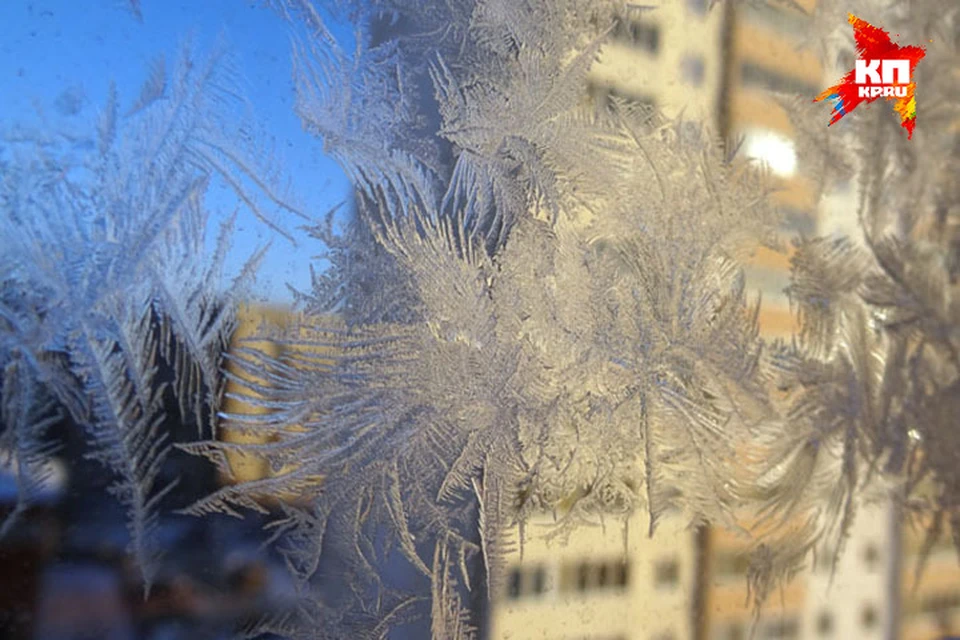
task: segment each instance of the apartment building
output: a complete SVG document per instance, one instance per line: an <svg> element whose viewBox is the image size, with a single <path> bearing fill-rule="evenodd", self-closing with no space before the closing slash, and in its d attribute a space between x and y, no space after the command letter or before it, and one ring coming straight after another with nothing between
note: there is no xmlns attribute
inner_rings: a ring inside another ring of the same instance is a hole
<svg viewBox="0 0 960 640"><path fill-rule="evenodd" d="M748 287L761 293L765 302L759 320L761 330L767 337L788 337L796 327L784 290L789 283L790 238L798 234L813 235L817 230L817 205L813 185L802 173L796 150L794 127L778 96L787 93L816 96L822 75L818 58L800 47L800 37L810 16L780 3L727 3L717 12L723 11L722 50L722 73L716 120L721 134L726 140L739 140L740 152L765 165L775 191L771 197L783 216L780 251L760 246L746 269ZM748 562L746 542L740 537L719 529L711 529L705 543L703 604L698 637L707 640L740 640L749 637L753 625L756 640L787 640L818 636L805 634L813 586L802 574L774 594L756 621L745 587ZM808 10L814 8L812 0L798 3Z"/></svg>
<svg viewBox="0 0 960 640"><path fill-rule="evenodd" d="M616 531L580 530L567 547L531 543L511 569L508 593L495 595L490 628L492 639L572 639L694 638L706 640L744 640L751 635L759 640L782 640L808 638L881 638L894 620L887 603L898 565L892 555L891 510L882 505L861 509L836 568L824 561L778 590L756 620L746 592L747 548L741 537L720 529L660 531L655 538L634 541L634 533L625 554ZM679 115L704 121L729 140L742 137L742 152L767 165L776 190L773 198L783 214L783 252L760 247L748 270L749 285L762 291L766 304L760 327L767 336L789 336L795 324L783 291L789 278L789 237L819 232L817 194L811 180L804 176L797 154L793 125L776 94L817 95L824 73L816 56L798 46L810 17L780 3L726 3L708 12L706 1L663 0L618 26L590 75L588 93L599 108L606 108L613 98L654 106L669 116ZM608 561L621 563L612 586L604 579L591 580ZM676 575L673 591L664 591L660 576ZM677 572L664 568L662 557L678 558ZM812 10L814 0L802 0L799 5ZM570 571L583 579L570 582Z"/></svg>
<svg viewBox="0 0 960 640"><path fill-rule="evenodd" d="M814 234L817 230L817 201L813 183L800 172L792 124L777 98L777 92L815 96L819 92L823 74L816 55L797 46L810 17L781 3L724 3L710 8L711 0L661 0L649 2L618 25L589 76L588 95L602 109L614 98L655 107L665 114L701 121L727 139L743 138L741 152L768 165L776 192L773 197L784 217L783 246L789 247L788 239L797 234ZM748 271L749 283L769 301L759 324L768 335L788 336L795 327L783 292L789 272L789 253L760 247ZM803 0L799 5L811 10L815 0Z"/></svg>
<svg viewBox="0 0 960 640"><path fill-rule="evenodd" d="M662 524L654 538L647 538L644 523L630 524L625 546L618 526L576 530L565 546L532 538L510 568L505 593L493 594L489 632L492 640L630 640L735 639L748 637L753 611L746 605L746 550L742 540L721 530L688 531L677 522ZM776 196L792 226L813 233L816 221L812 192L798 175L789 120L769 94L770 90L787 90L806 81L816 88L820 73L803 67L811 60L787 61L785 39L767 23L776 19L752 8L741 16L735 3L708 11L709 0L664 0L647 4L618 25L590 73L587 93L598 109L608 108L613 99L655 107L666 114L702 121L723 135L745 135L745 150L769 165L780 190ZM805 584L800 580L786 589L760 620L760 638L796 638L804 623ZM789 261L786 256L764 249L751 269L751 277L767 297L781 298ZM793 328L785 300L781 309L760 319L767 332L786 334Z"/></svg>
<svg viewBox="0 0 960 640"><path fill-rule="evenodd" d="M786 93L813 97L819 93L823 75L818 57L800 45L800 38L809 25L809 15L780 2L770 1L764 3L729 3L726 8L726 23L724 29L725 69L718 118L720 132L728 139L742 139L741 152L767 165L775 191L772 198L783 216L782 240L784 252L760 247L748 270L748 283L764 295L765 309L760 321L761 330L772 336L788 336L795 327L784 292L789 274L790 239L800 234L811 235L817 233L818 207L815 189L811 179L803 174L797 154L794 128L780 100ZM803 0L796 3L808 11L813 9L816 0Z"/></svg>
<svg viewBox="0 0 960 640"><path fill-rule="evenodd" d="M261 334L261 328L265 326L283 327L292 319L290 311L279 306L269 306L246 304L238 310L236 327L227 346L230 353L236 355L241 348L254 348L275 357L281 355L281 346L273 341L253 340ZM239 483L262 479L271 475L268 463L262 458L227 451L226 455L232 472L231 476L223 476L223 482ZM249 388L232 378L227 381L222 411L228 414L245 414L254 415L266 413L267 408L246 403L232 396L251 393ZM221 428L220 437L224 442L251 444L264 444L264 438L249 432ZM253 382L263 382L244 373L236 363L228 360L225 368L232 376Z"/></svg>
<svg viewBox="0 0 960 640"><path fill-rule="evenodd" d="M720 98L723 67L720 54L723 18L721 11L708 11L709 0L660 0L641 3L643 7L631 13L630 18L617 25L597 64L591 70L587 92L601 108L614 97L640 104L655 106L669 116L683 115L691 119L707 121L714 124Z"/></svg>
<svg viewBox="0 0 960 640"><path fill-rule="evenodd" d="M742 538L721 529L689 531L679 521L663 520L653 538L648 538L645 514L636 514L625 527L616 519L574 531L566 541L543 538L551 515L529 523L522 554L518 550L508 565L502 592L491 594L486 633L491 640L747 640L785 640L873 639L939 640L952 634L960 636L960 569L947 535L932 549L921 584L914 586L914 569L922 544L922 531L896 525L896 515L888 504L861 506L836 568L822 560L774 594L755 623L746 588L747 549ZM742 152L766 164L778 189L773 197L784 215L783 242L794 235L856 230L851 215L856 196L852 186L842 186L821 203L797 156L794 127L775 94L794 92L812 97L835 80L835 68L824 69L814 55L797 46L809 18L781 3L722 3L708 11L709 0L645 0L646 8L617 26L613 38L590 73L587 94L602 109L614 98L655 106L668 114L703 120L727 138L743 137ZM795 327L783 291L788 282L789 252L760 248L748 270L750 287L762 290L765 302L760 328L769 336L788 336ZM259 320L247 318L237 336L251 335ZM241 478L264 477L267 468L241 469ZM810 10L815 0L795 0ZM259 463L237 458L238 465Z"/></svg>
<svg viewBox="0 0 960 640"><path fill-rule="evenodd" d="M856 638L864 640L881 640L888 637L887 631L895 622L895 609L890 606L891 587L896 580L899 557L895 557L897 546L893 536L897 535L894 511L889 503L860 505L856 512L856 518L834 567L834 555L830 553L822 554L806 576L807 596L801 620L801 637L810 639L823 638Z"/></svg>
<svg viewBox="0 0 960 640"><path fill-rule="evenodd" d="M568 540L550 540L537 532L548 530L553 517L545 515L527 525L528 536L521 557L518 551L509 567L504 592L493 594L488 631L490 640L685 640L692 635L692 604L696 586L696 535L677 520L663 519L652 538L648 537L646 514L637 513L625 526L622 520L610 519L603 525L580 528L572 532Z"/></svg>
<svg viewBox="0 0 960 640"><path fill-rule="evenodd" d="M886 561L892 583L887 585L884 617L890 631L885 637L906 640L938 640L960 636L960 565L957 561L957 551L952 541L954 533L945 521L939 536L932 544L918 574L930 519L901 522L902 516L889 512L889 548L880 547L880 553L890 556ZM839 234L859 241L863 239L856 213L860 204L856 180L841 182L823 196L820 209L819 232L823 234ZM830 86L853 66L854 53L851 42L837 41L827 50L822 87ZM864 611L860 611L861 621L865 622L870 616ZM868 637L860 630L859 635L838 637ZM933 497L933 489L928 487L929 497Z"/></svg>
<svg viewBox="0 0 960 640"><path fill-rule="evenodd" d="M941 640L945 638L960 637L960 565L957 558L957 550L953 542L956 533L944 520L940 536L933 541L919 574L921 558L926 540L926 531L931 523L930 519L904 523L900 531L902 552L899 576L899 637L903 640Z"/></svg>

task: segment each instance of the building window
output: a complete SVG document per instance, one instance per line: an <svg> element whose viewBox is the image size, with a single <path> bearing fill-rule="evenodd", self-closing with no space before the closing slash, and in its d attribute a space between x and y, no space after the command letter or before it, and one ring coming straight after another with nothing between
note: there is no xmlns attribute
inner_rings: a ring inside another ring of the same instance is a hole
<svg viewBox="0 0 960 640"><path fill-rule="evenodd" d="M657 588L671 588L676 586L679 581L679 563L675 560L659 561L655 568L654 580Z"/></svg>
<svg viewBox="0 0 960 640"><path fill-rule="evenodd" d="M855 67L855 61L857 57L855 52L848 47L845 47L837 53L836 60L836 66L845 72Z"/></svg>
<svg viewBox="0 0 960 640"><path fill-rule="evenodd" d="M768 91L786 93L800 94L806 96L814 96L820 93L820 88L804 80L772 70L751 62L744 62L741 66L741 81L745 87L752 87Z"/></svg>
<svg viewBox="0 0 960 640"><path fill-rule="evenodd" d="M577 590L584 591L590 586L590 565L586 563L581 563L577 570Z"/></svg>
<svg viewBox="0 0 960 640"><path fill-rule="evenodd" d="M739 622L730 622L729 624L721 628L722 630L717 634L713 636L714 640L746 640L746 630L744 624Z"/></svg>
<svg viewBox="0 0 960 640"><path fill-rule="evenodd" d="M936 614L960 608L960 593L936 593L929 596L922 601L919 608L922 613L929 614Z"/></svg>
<svg viewBox="0 0 960 640"><path fill-rule="evenodd" d="M614 30L614 35L616 39L653 54L658 53L660 42L660 30L659 25L640 20L618 20Z"/></svg>
<svg viewBox="0 0 960 640"><path fill-rule="evenodd" d="M516 567L510 570L508 580L507 595L508 599L514 600L520 597L521 593L522 573L520 567Z"/></svg>
<svg viewBox="0 0 960 640"><path fill-rule="evenodd" d="M705 64L702 57L687 54L682 60L680 65L681 77L687 83L695 86L699 86L703 84L705 73Z"/></svg>
<svg viewBox="0 0 960 640"><path fill-rule="evenodd" d="M822 551L817 553L815 559L814 567L817 572L825 574L831 572L833 568L835 559L838 553L838 549L833 545L825 546Z"/></svg>
<svg viewBox="0 0 960 640"><path fill-rule="evenodd" d="M869 543L864 550L864 562L869 571L874 571L878 568L880 560L880 553L876 545L872 543Z"/></svg>
<svg viewBox="0 0 960 640"><path fill-rule="evenodd" d="M708 0L686 0L687 10L692 13L699 15L704 15L707 13L708 5Z"/></svg>
<svg viewBox="0 0 960 640"><path fill-rule="evenodd" d="M562 571L561 590L584 592L590 590L612 589L621 590L625 589L628 582L628 571L627 564L621 560L585 562L565 566Z"/></svg>
<svg viewBox="0 0 960 640"><path fill-rule="evenodd" d="M750 558L748 554L717 553L714 569L718 577L742 576L746 574L749 567Z"/></svg>
<svg viewBox="0 0 960 640"><path fill-rule="evenodd" d="M506 593L508 599L515 600L524 597L542 595L547 589L547 575L546 568L540 564L531 567L523 566L518 566L511 569L508 575Z"/></svg>
<svg viewBox="0 0 960 640"><path fill-rule="evenodd" d="M804 237L811 237L817 234L817 220L815 215L811 211L798 209L790 207L781 207L780 211L783 218L783 228L787 233Z"/></svg>
<svg viewBox="0 0 960 640"><path fill-rule="evenodd" d="M817 620L817 633L821 636L827 636L833 631L833 620L831 615L829 612L823 611L819 616Z"/></svg>
<svg viewBox="0 0 960 640"><path fill-rule="evenodd" d="M866 629L872 629L877 625L878 617L876 610L872 605L868 605L862 610L861 618L862 626Z"/></svg>
<svg viewBox="0 0 960 640"><path fill-rule="evenodd" d="M544 593L546 584L546 572L543 566L537 566L530 574L531 581L529 592L534 595L539 595Z"/></svg>
<svg viewBox="0 0 960 640"><path fill-rule="evenodd" d="M785 619L773 620L767 624L761 637L767 640L788 640L799 637L799 625L797 620L792 618Z"/></svg>
<svg viewBox="0 0 960 640"><path fill-rule="evenodd" d="M603 588L607 586L609 581L609 575L607 563L603 563L598 565L596 569L596 583L595 583L598 588Z"/></svg>
<svg viewBox="0 0 960 640"><path fill-rule="evenodd" d="M613 565L612 585L624 589L628 582L629 577L628 574L628 564L625 562L618 562Z"/></svg>

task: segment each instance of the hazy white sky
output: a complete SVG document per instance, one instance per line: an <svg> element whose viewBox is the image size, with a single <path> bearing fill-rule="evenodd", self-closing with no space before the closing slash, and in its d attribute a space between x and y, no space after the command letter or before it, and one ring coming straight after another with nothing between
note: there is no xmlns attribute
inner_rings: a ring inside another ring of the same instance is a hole
<svg viewBox="0 0 960 640"><path fill-rule="evenodd" d="M110 79L116 81L122 106L133 103L151 62L158 54L175 61L179 46L190 34L201 53L209 51L221 33L239 62L247 95L271 146L275 148L298 201L313 215L322 216L332 205L347 198L349 184L340 170L322 151L322 142L303 131L295 114L288 29L260 0L141 0L142 23L136 19L127 0L3 0L0 11L0 133L19 122L38 124L37 105L50 125L71 130L91 127L105 100ZM281 301L289 299L284 281L303 288L309 283L307 262L324 248L301 233L297 248L281 237L275 237L257 285L257 296ZM254 249L271 238L271 232L249 215L241 214L234 243L233 268ZM218 195L213 203L218 210L232 211L235 204ZM217 218L211 219L211 235L215 235ZM289 219L291 226L301 222Z"/></svg>

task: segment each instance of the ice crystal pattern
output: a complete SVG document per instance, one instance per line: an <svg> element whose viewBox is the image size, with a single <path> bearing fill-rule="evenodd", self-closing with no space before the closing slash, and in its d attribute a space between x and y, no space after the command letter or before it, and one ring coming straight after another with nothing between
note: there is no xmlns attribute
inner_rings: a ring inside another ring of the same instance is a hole
<svg viewBox="0 0 960 640"><path fill-rule="evenodd" d="M917 67L917 80L931 85L923 94L923 109L931 115L912 140L898 139L884 109L850 116L851 123L828 130L810 120L813 108L792 106L806 161L821 172L828 193L833 179L853 179L856 197L846 216L859 222L854 238L835 236L797 241L790 292L802 325L796 341L776 356L779 383L787 400L782 410L792 428L784 454L773 458L795 490L792 501L770 506L780 514L817 513L806 533L808 544L780 546L782 553L797 556L819 541L838 549L855 517L856 496L884 480L902 517L927 530L923 559L950 524L954 544L960 553L960 479L955 462L960 454L956 415L960 371L960 309L957 284L960 243L960 197L955 178L960 161L960 147L956 134L960 113L956 79L960 52L960 9L952 2L901 4L862 0L841 7L824 2L814 17L824 60L842 60L853 54L854 42L843 30L846 11L858 12L900 36L928 44L927 68ZM919 579L923 560L914 568Z"/></svg>
<svg viewBox="0 0 960 640"><path fill-rule="evenodd" d="M292 327L263 329L280 355L248 345L235 351L223 373L220 350L232 324L235 291L217 288L230 224L209 263L202 263L205 189L220 178L268 225L289 235L259 203L288 207L224 134L236 93L215 60L199 62L186 51L170 76L161 60L123 116L112 93L93 141L16 131L2 143L0 310L3 450L17 464L23 506L42 483L53 440L45 433L66 414L86 430L93 455L116 475L115 493L128 508L133 544L148 581L156 560L150 532L167 486L155 486L168 449L157 366L173 365L181 416L195 420L208 441L181 445L229 470L228 452L264 459L272 473L257 481L226 486L189 508L194 513L282 510L269 530L302 590L297 612L253 627L302 638L378 638L405 626L444 639L474 637L485 594L496 592L507 552L524 542L524 521L535 512L553 512L555 537L588 523L622 524L635 511L647 515L649 533L669 510L755 536L749 580L759 603L824 539L835 549L854 518L855 498L874 477L889 479L903 509L929 515L931 542L948 521L960 531L955 423L958 376L956 144L919 129L908 146L879 118L851 113L846 131L811 129L810 158L824 187L840 172L858 176L864 240L821 238L798 241L791 289L802 330L791 344L765 345L757 335L758 304L745 289L739 260L775 222L762 172L695 124L667 121L645 108L618 100L602 111L582 102L584 77L618 22L643 9L622 1L376 0L320 7L305 0L275 0L269 4L291 29L298 115L354 180L356 216L341 230L330 215L306 228L327 245L330 268L315 274ZM944 1L907 15L861 0L854 11L911 39L937 38L918 74L956 71L957 8ZM957 122L955 82L923 82L940 92L925 97L925 126L946 131ZM259 436L257 445L219 441L204 417ZM238 385L251 413L219 411L225 377ZM356 24L356 47L339 43L324 21L332 14ZM812 118L798 106L798 131Z"/></svg>
<svg viewBox="0 0 960 640"><path fill-rule="evenodd" d="M85 430L91 454L116 478L111 490L126 507L133 549L148 585L160 557L152 534L157 521L157 506L173 485L156 481L171 447L162 400L167 384L157 375L161 366L173 367L173 392L179 402L180 419L195 421L201 437L210 437L212 425L205 416L217 408L222 390L221 353L234 324L233 299L255 268L256 254L231 287L221 286L221 270L231 236L232 218L223 225L214 253L206 257L204 196L213 177L223 178L269 223L264 208L273 194L262 175L252 171L239 145L227 141L224 126L235 111L234 80L221 53L200 58L186 45L169 76L163 59L156 61L134 105L122 113L115 89L111 88L93 137L20 127L10 130L0 142L0 361L3 371L1 453L16 467L21 502L3 528L10 528L41 487L57 437L48 431L68 416Z"/></svg>
<svg viewBox="0 0 960 640"><path fill-rule="evenodd" d="M532 512L555 512L557 536L585 523L622 523L635 510L646 510L651 534L662 514L674 508L696 523L718 521L735 528L751 473L741 445L774 422L761 373L756 302L748 299L738 261L774 219L759 168L730 156L695 124L667 121L628 103L600 113L581 102L586 73L625 6L609 3L487 1L478 3L364 3L348 11L361 27L357 51L345 52L325 27L318 9L306 2L276 3L293 28L301 116L341 161L358 186L356 221L340 235L329 220L310 229L329 246L332 266L301 299L305 311L290 330L264 334L282 349L279 357L248 347L232 354L233 379L247 391L239 396L257 412L222 416L230 428L261 435L259 446L211 442L195 449L222 464L225 452L238 449L267 461L274 474L253 483L227 486L193 506L193 512L265 510L260 498L281 495L295 498L277 525L281 547L307 594L299 627L305 637L381 637L388 629L427 617L435 638L472 638L477 620L467 612L470 594L495 592L506 552L523 542L512 534ZM405 35L379 43L371 33L385 21ZM420 575L419 582L399 579L399 566ZM432 136L421 132L436 117Z"/></svg>

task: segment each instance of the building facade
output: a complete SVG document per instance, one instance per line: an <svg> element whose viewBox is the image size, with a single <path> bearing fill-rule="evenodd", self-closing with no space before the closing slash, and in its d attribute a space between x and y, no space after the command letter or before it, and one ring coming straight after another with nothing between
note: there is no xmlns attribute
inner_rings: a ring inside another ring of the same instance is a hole
<svg viewBox="0 0 960 640"><path fill-rule="evenodd" d="M531 538L510 567L506 593L492 594L489 635L492 640L790 640L864 639L940 640L960 633L960 569L947 532L932 548L922 580L916 584L914 572L922 546L923 527L905 527L893 505L882 501L861 506L835 567L829 552L773 595L757 618L749 603L746 582L748 550L743 538L721 529L687 530L678 522L665 522L653 538L647 538L645 524L630 522L627 546L617 525L577 531L566 545ZM783 102L791 93L812 98L837 78L836 59L826 66L802 44L816 0L715 3L705 0L655 0L618 26L590 75L587 93L598 109L608 108L614 99L657 108L667 115L705 122L726 140L739 141L741 152L767 166L775 191L772 197L783 216L780 248L759 247L747 268L748 286L763 293L760 329L768 337L789 337L796 327L784 290L789 280L791 237L836 232L856 235L856 190L846 182L822 198L814 176L807 175L798 154L796 132Z"/></svg>

